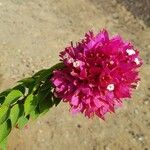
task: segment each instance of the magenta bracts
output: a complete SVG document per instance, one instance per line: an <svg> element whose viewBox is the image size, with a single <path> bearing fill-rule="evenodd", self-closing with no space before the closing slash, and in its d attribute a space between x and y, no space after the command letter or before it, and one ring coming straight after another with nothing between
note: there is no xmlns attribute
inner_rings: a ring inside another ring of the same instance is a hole
<svg viewBox="0 0 150 150"><path fill-rule="evenodd" d="M54 85L55 89L55 93L57 97L61 98L65 102L69 102L70 106L71 106L70 111L74 114L81 112L90 118L96 115L104 120L104 115L108 112L114 112L116 108L122 106L122 100L125 98L131 98L132 89L136 88L140 79L138 75L138 68L142 65L142 61L139 55L138 50L134 48L132 44L123 40L119 35L114 36L110 38L106 30L102 30L101 32L96 35L92 32L87 33L82 41L77 43L74 46L73 43L59 54L65 66L62 70L57 70L53 72L53 76L51 80Z"/></svg>

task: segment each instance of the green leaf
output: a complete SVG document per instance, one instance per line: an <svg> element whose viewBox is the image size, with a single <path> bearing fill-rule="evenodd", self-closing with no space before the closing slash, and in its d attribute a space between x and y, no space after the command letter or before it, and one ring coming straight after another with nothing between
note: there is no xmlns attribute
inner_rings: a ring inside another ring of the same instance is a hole
<svg viewBox="0 0 150 150"><path fill-rule="evenodd" d="M1 106L4 102L5 98L4 96L0 96L0 104Z"/></svg>
<svg viewBox="0 0 150 150"><path fill-rule="evenodd" d="M17 124L19 129L20 129L24 128L27 123L29 120L27 117L23 116L21 116L18 121Z"/></svg>
<svg viewBox="0 0 150 150"><path fill-rule="evenodd" d="M22 112L23 108L23 107L20 106L22 105L17 104L15 105L11 108L10 114L10 118L12 126L13 128L15 126Z"/></svg>
<svg viewBox="0 0 150 150"><path fill-rule="evenodd" d="M11 130L11 122L12 121L8 120L1 125L0 126L0 143L8 136Z"/></svg>
<svg viewBox="0 0 150 150"><path fill-rule="evenodd" d="M12 89L17 90L21 91L24 95L25 93L25 87L21 84L16 86Z"/></svg>
<svg viewBox="0 0 150 150"><path fill-rule="evenodd" d="M7 148L7 138L6 138L0 143L0 147L2 150L6 150Z"/></svg>
<svg viewBox="0 0 150 150"><path fill-rule="evenodd" d="M8 105L14 103L22 96L24 95L18 90L12 90L7 96L3 104L6 105Z"/></svg>
<svg viewBox="0 0 150 150"><path fill-rule="evenodd" d="M51 94L49 94L44 100L39 102L39 109L40 113L41 113L45 114L47 111L48 113L48 111L53 105Z"/></svg>
<svg viewBox="0 0 150 150"><path fill-rule="evenodd" d="M38 101L37 96L35 96L32 94L30 94L26 99L24 105L25 115L26 117L29 113L30 115L30 112L34 110L36 107L38 103Z"/></svg>
<svg viewBox="0 0 150 150"><path fill-rule="evenodd" d="M50 81L48 80L49 81L45 81L45 82L40 89L40 92L47 91L49 92L52 88Z"/></svg>
<svg viewBox="0 0 150 150"><path fill-rule="evenodd" d="M57 97L53 96L53 101L56 107L60 102L62 100L59 98L55 98Z"/></svg>
<svg viewBox="0 0 150 150"><path fill-rule="evenodd" d="M48 70L44 70L43 73L42 71L38 78L36 82L36 84L37 84L42 81L46 79L50 76L50 69L46 69Z"/></svg>
<svg viewBox="0 0 150 150"><path fill-rule="evenodd" d="M51 67L50 70L51 73L55 70L64 68L64 63L60 62L62 63L59 63Z"/></svg>
<svg viewBox="0 0 150 150"><path fill-rule="evenodd" d="M46 70L48 69L43 69L39 71L32 76L35 77L39 77L40 75L41 74Z"/></svg>
<svg viewBox="0 0 150 150"><path fill-rule="evenodd" d="M0 106L0 124L1 124L8 119L9 113L9 107L4 105Z"/></svg>
<svg viewBox="0 0 150 150"><path fill-rule="evenodd" d="M50 90L43 90L43 86L40 90L42 91L39 91L37 95L38 101L39 102L43 101L48 95L50 92Z"/></svg>
<svg viewBox="0 0 150 150"><path fill-rule="evenodd" d="M7 89L7 90L1 93L0 94L0 104L2 105L4 102L6 96L10 93L11 89Z"/></svg>
<svg viewBox="0 0 150 150"><path fill-rule="evenodd" d="M21 80L18 81L18 82L26 84L29 84L35 81L34 80L32 77L28 77L30 78L25 78Z"/></svg>
<svg viewBox="0 0 150 150"><path fill-rule="evenodd" d="M0 93L0 97L3 97L4 95L4 97L8 95L8 94L11 90L12 89L8 89L4 91L5 92Z"/></svg>
<svg viewBox="0 0 150 150"><path fill-rule="evenodd" d="M40 114L39 109L38 111L38 106L37 108L33 110L30 114L30 117L34 120L38 118Z"/></svg>
<svg viewBox="0 0 150 150"><path fill-rule="evenodd" d="M21 85L29 89L28 93L31 93L33 90L35 86L35 79L31 77L27 78L26 78L22 80L18 81L19 82L23 84Z"/></svg>
<svg viewBox="0 0 150 150"><path fill-rule="evenodd" d="M44 69L35 74L34 77L36 77L37 75L38 78L36 82L37 83L38 83L46 79L51 76L54 70L63 68L64 66L64 64L63 63L59 63L55 65L48 69Z"/></svg>

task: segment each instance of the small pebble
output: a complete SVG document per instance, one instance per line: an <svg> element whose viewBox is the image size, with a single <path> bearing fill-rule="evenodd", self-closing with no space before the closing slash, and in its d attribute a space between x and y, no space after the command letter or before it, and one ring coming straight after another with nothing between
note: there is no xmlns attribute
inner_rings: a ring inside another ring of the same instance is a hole
<svg viewBox="0 0 150 150"><path fill-rule="evenodd" d="M138 113L138 109L135 109L134 112L137 116Z"/></svg>
<svg viewBox="0 0 150 150"><path fill-rule="evenodd" d="M79 124L76 126L79 128L81 128L81 125Z"/></svg>
<svg viewBox="0 0 150 150"><path fill-rule="evenodd" d="M39 133L42 133L43 132L40 128L39 131Z"/></svg>
<svg viewBox="0 0 150 150"><path fill-rule="evenodd" d="M150 44L146 46L148 47L146 48L149 48L150 50Z"/></svg>
<svg viewBox="0 0 150 150"><path fill-rule="evenodd" d="M104 150L110 150L110 149L106 144L104 147Z"/></svg>
<svg viewBox="0 0 150 150"><path fill-rule="evenodd" d="M119 17L119 15L117 13L113 13L112 17L113 15L113 19L118 19Z"/></svg>
<svg viewBox="0 0 150 150"><path fill-rule="evenodd" d="M129 133L133 136L136 134L132 131L129 131Z"/></svg>
<svg viewBox="0 0 150 150"><path fill-rule="evenodd" d="M147 105L148 105L149 101L149 99L147 98L145 99L144 100L144 104Z"/></svg>
<svg viewBox="0 0 150 150"><path fill-rule="evenodd" d="M149 102L148 101L144 101L144 104L147 105L148 105Z"/></svg>
<svg viewBox="0 0 150 150"><path fill-rule="evenodd" d="M21 51L21 49L18 49L17 52L20 53Z"/></svg>
<svg viewBox="0 0 150 150"><path fill-rule="evenodd" d="M139 137L138 139L139 141L143 141L143 137Z"/></svg>

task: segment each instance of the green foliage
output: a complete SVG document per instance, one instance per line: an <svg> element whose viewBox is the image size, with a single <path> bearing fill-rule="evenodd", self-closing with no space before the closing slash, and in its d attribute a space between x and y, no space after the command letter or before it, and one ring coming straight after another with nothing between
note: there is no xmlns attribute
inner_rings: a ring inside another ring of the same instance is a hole
<svg viewBox="0 0 150 150"><path fill-rule="evenodd" d="M6 138L0 143L0 147L2 150L6 150L7 148L7 138Z"/></svg>
<svg viewBox="0 0 150 150"><path fill-rule="evenodd" d="M30 114L30 118L33 120L37 119L39 117L40 113L39 108L37 106Z"/></svg>
<svg viewBox="0 0 150 150"><path fill-rule="evenodd" d="M7 121L0 125L0 134L1 132L0 137L0 143L8 136L11 130L11 122L12 121L8 120Z"/></svg>
<svg viewBox="0 0 150 150"><path fill-rule="evenodd" d="M53 106L52 97L50 92L41 102L40 100L39 107L39 111L41 114L45 114L50 108L51 107Z"/></svg>
<svg viewBox="0 0 150 150"><path fill-rule="evenodd" d="M22 92L21 92L18 90L12 90L6 97L4 102L3 105L9 105L15 102L22 96L23 96Z"/></svg>
<svg viewBox="0 0 150 150"><path fill-rule="evenodd" d="M9 110L10 110L8 106L2 105L0 108L0 124L1 124L5 121L6 121L9 115Z"/></svg>
<svg viewBox="0 0 150 150"><path fill-rule="evenodd" d="M6 149L7 138L13 127L19 128L20 129L24 128L30 119L36 119L40 116L46 113L52 106L56 106L60 103L60 99L56 98L53 93L53 87L50 82L50 78L52 77L52 74L55 69L62 69L64 64L60 63L48 69L44 69L38 72L31 77L18 81L18 85L1 93L0 94L0 148L5 149Z"/></svg>
<svg viewBox="0 0 150 150"><path fill-rule="evenodd" d="M14 127L18 121L18 120L21 116L23 113L23 105L15 104L17 105L14 105L11 109L10 114L10 118L12 127Z"/></svg>
<svg viewBox="0 0 150 150"><path fill-rule="evenodd" d="M38 99L36 95L35 97L33 94L30 94L26 99L24 105L25 116L29 115L36 107L38 103Z"/></svg>
<svg viewBox="0 0 150 150"><path fill-rule="evenodd" d="M24 128L27 123L28 123L29 119L28 117L22 116L21 116L18 121L17 124L17 126L16 127L20 129Z"/></svg>

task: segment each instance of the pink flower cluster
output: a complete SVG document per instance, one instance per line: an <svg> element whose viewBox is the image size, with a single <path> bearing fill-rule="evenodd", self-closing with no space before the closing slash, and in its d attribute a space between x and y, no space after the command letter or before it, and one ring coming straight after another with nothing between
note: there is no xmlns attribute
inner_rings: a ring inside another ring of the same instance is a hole
<svg viewBox="0 0 150 150"><path fill-rule="evenodd" d="M76 45L71 44L70 46L65 48L65 50L60 53L61 60L65 66L62 70L56 70L53 72L53 76L51 80L54 85L55 89L55 94L65 102L69 102L71 107L70 111L74 114L81 112L90 118L96 115L104 120L104 115L108 112L114 112L116 108L122 106L122 99L131 97L132 88L136 88L140 79L138 75L137 69L142 65L142 61L139 57L139 53L137 49L135 49L131 43L125 41L118 35L109 38L108 32L106 30L102 30L101 32L96 35L92 32L87 33L82 41L77 43Z"/></svg>

